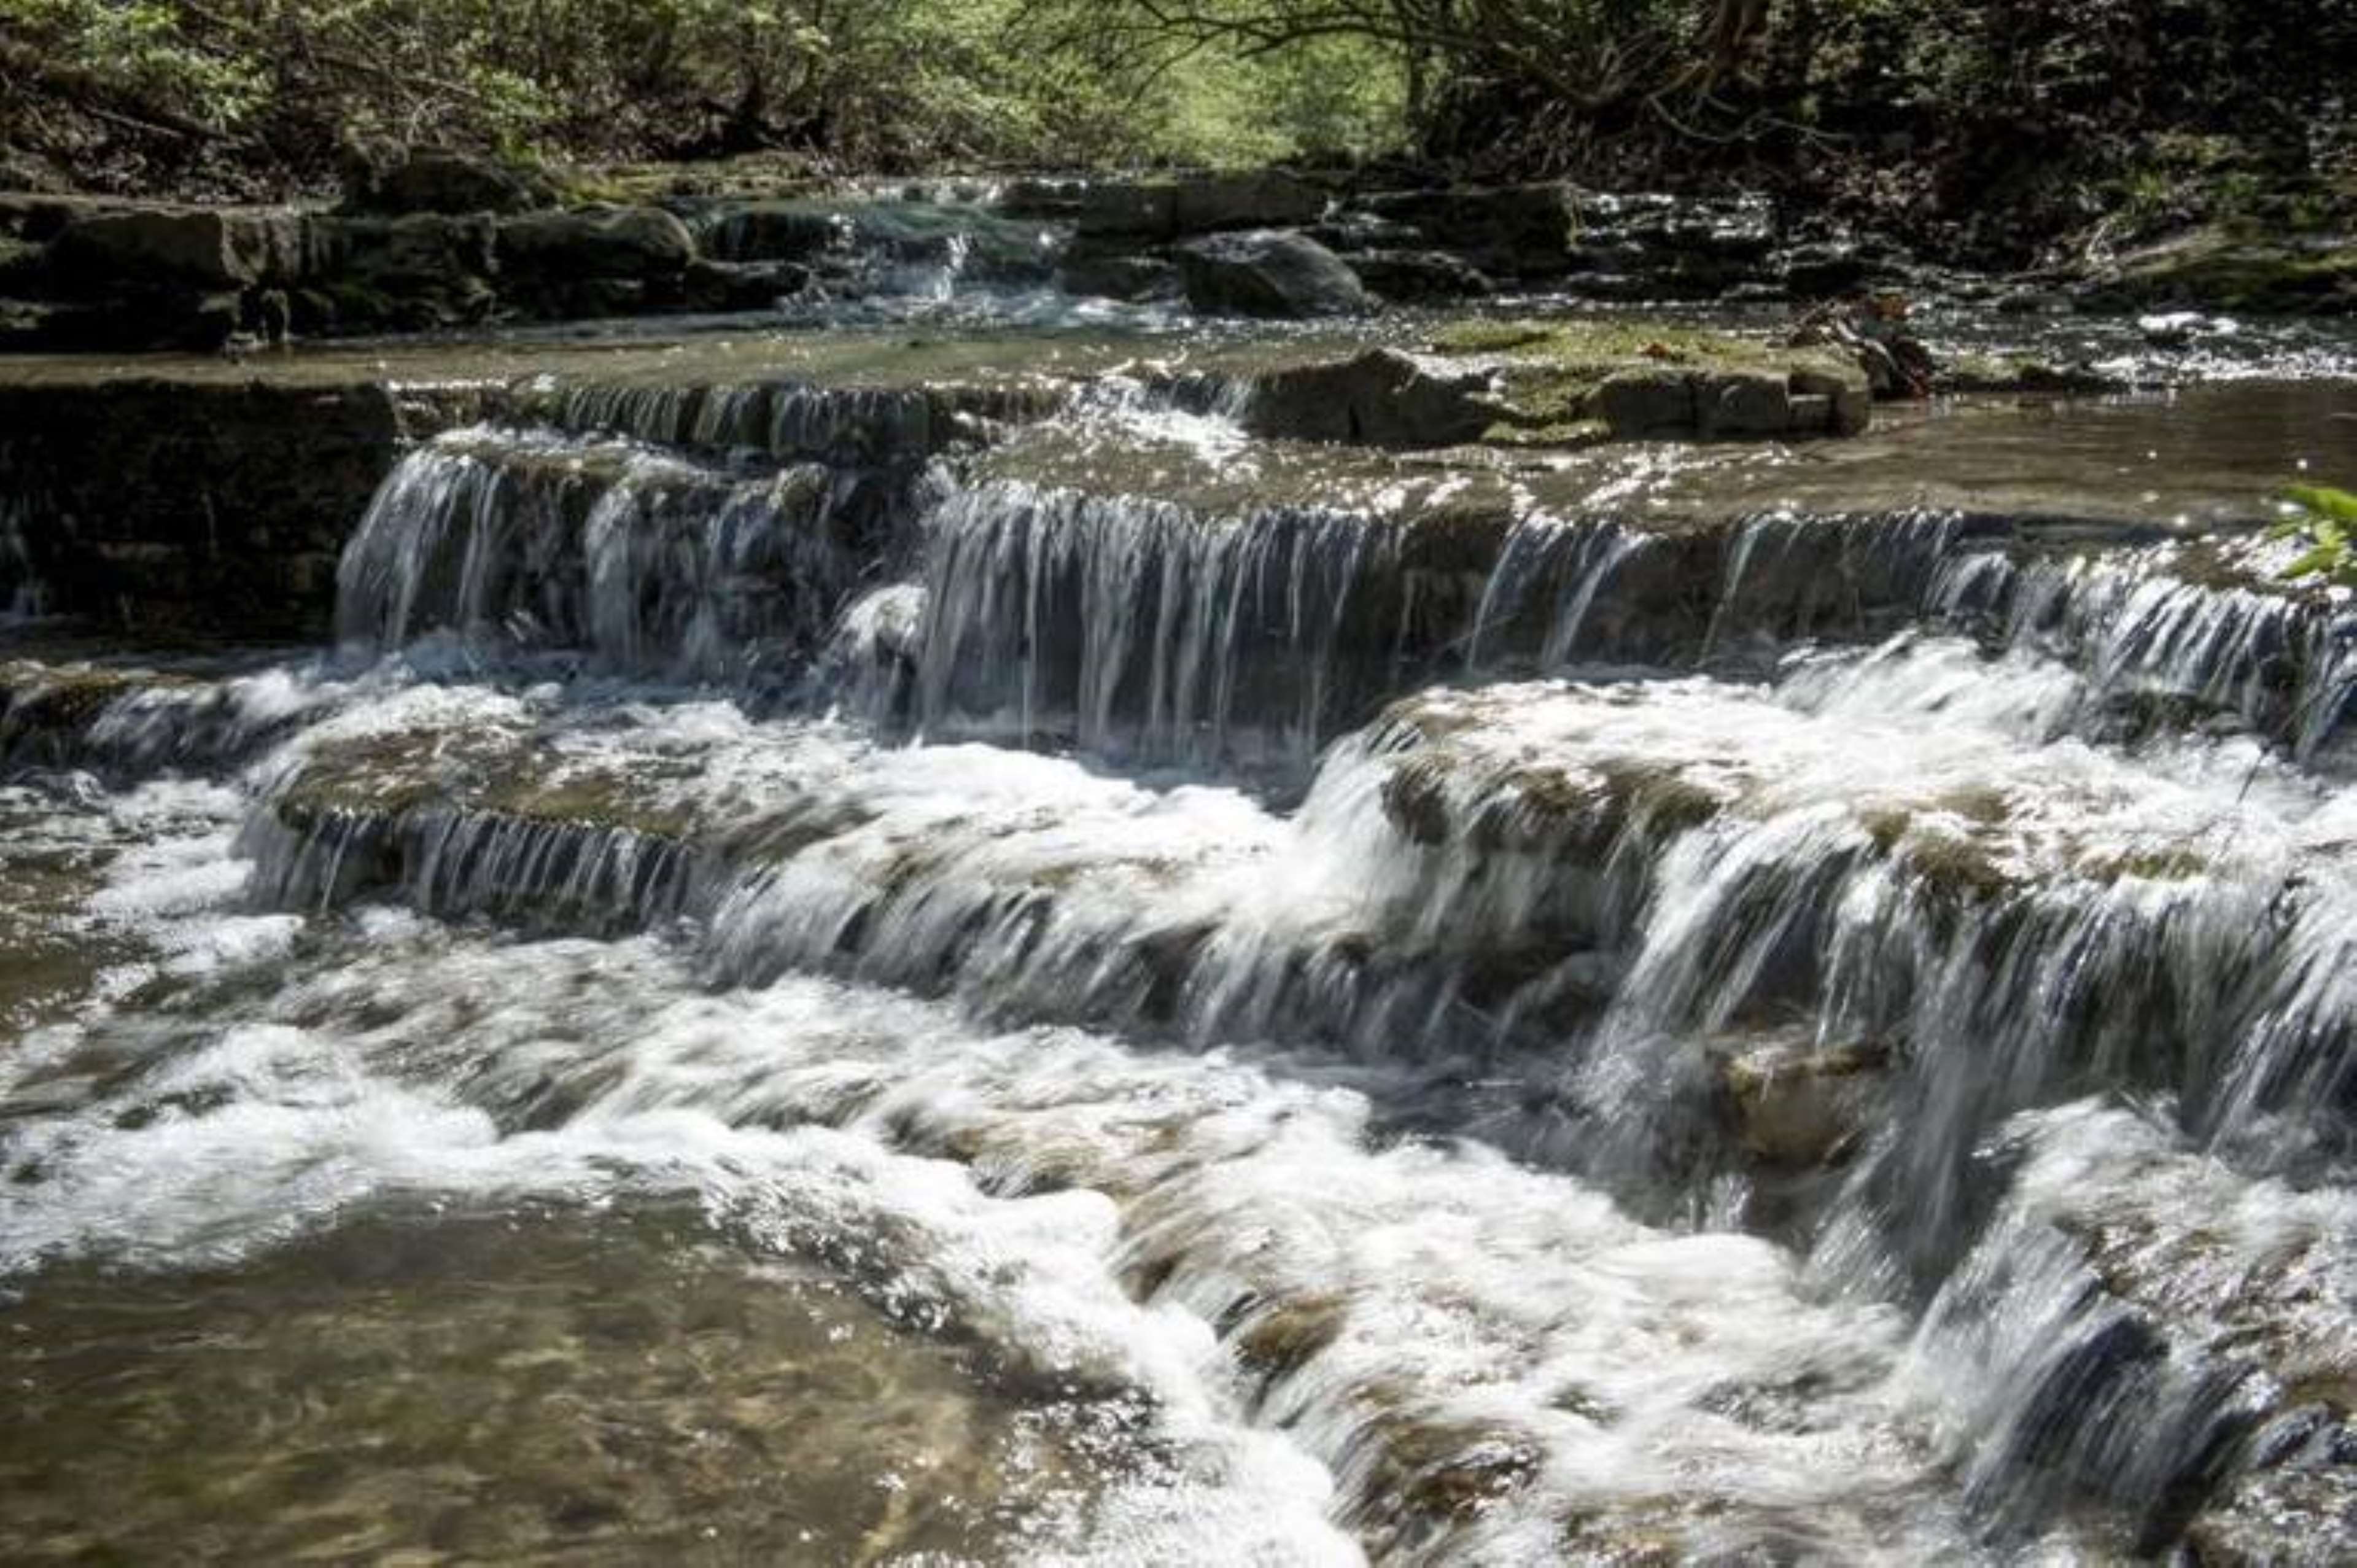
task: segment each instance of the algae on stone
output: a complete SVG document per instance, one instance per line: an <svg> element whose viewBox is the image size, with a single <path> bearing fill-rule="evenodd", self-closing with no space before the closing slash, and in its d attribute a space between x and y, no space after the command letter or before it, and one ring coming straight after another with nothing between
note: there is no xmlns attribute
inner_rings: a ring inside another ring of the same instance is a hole
<svg viewBox="0 0 2357 1568"><path fill-rule="evenodd" d="M1747 439L1858 434L1868 423L1870 401L1865 371L1834 350L1793 349L1725 334L1639 320L1565 322L1473 321L1446 328L1432 340L1434 353L1489 369L1495 381L1495 419L1483 438L1511 444L1528 441L1532 432L1551 432L1567 442L1593 440L1598 424L1615 438Z"/></svg>

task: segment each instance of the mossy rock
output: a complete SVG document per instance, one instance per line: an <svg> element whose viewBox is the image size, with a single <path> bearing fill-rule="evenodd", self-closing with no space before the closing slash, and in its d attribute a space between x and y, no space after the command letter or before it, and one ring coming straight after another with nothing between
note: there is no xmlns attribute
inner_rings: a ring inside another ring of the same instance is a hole
<svg viewBox="0 0 2357 1568"><path fill-rule="evenodd" d="M1533 432L1549 432L1563 444L1587 444L1601 432L1619 439L1750 439L1853 435L1864 431L1870 416L1870 392L1864 370L1831 349L1785 349L1764 341L1640 320L1560 322L1491 321L1460 324L1436 335L1433 352L1486 368L1495 379L1494 419L1483 438L1503 444L1528 444Z"/></svg>
<svg viewBox="0 0 2357 1568"><path fill-rule="evenodd" d="M2124 256L2112 272L2091 282L2085 292L2091 304L2129 309L2162 305L2265 314L2293 313L2346 314L2357 310L2357 235L2316 234L2282 238L2245 236L2221 226L2193 231Z"/></svg>

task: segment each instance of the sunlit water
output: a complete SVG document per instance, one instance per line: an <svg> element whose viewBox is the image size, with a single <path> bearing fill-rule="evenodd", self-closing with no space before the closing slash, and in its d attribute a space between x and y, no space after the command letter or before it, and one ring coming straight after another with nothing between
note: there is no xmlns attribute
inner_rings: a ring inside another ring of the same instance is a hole
<svg viewBox="0 0 2357 1568"><path fill-rule="evenodd" d="M2266 589L2267 545L2201 557L2142 534L2014 530L1939 507L1760 508L1708 538L1617 510L1648 472L1602 476L1583 511L1533 501L1491 534L1434 536L1351 492L1214 514L1191 497L967 476L906 399L774 390L565 401L550 428L466 430L410 455L356 527L339 583L339 647L227 674L193 663L131 676L57 652L9 674L0 803L0 1363L23 1412L0 1440L0 1534L12 1559L1164 1563L2113 1561L2261 1513L2339 1551L2293 1503L2334 1485L2357 1352L2348 1200L2357 1020L2357 830L2341 737L2357 670L2339 602ZM1284 467L1230 418L1115 381L1064 411L1082 438L1230 473Z"/></svg>

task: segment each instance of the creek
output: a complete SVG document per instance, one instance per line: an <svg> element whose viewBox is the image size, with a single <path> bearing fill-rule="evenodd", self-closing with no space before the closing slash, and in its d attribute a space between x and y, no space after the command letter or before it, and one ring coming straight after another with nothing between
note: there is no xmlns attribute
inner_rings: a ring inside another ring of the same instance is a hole
<svg viewBox="0 0 2357 1568"><path fill-rule="evenodd" d="M0 1538L12 1560L1315 1563L2328 1561L2357 1547L2357 622L2340 596L2277 579L2297 546L2264 537L2270 485L2357 450L2357 385L2343 360L2258 361L2160 392L1890 413L1853 442L1615 446L1549 458L1387 453L1254 434L1253 366L1326 344L1280 328L1193 353L1162 324L1042 324L1020 319L797 327L786 371L738 337L499 349L522 392L406 448L342 545L330 640L294 648L140 647L68 628L22 583L0 647L0 1359L19 1418L0 1424ZM482 374L460 349L389 351L393 380Z"/></svg>

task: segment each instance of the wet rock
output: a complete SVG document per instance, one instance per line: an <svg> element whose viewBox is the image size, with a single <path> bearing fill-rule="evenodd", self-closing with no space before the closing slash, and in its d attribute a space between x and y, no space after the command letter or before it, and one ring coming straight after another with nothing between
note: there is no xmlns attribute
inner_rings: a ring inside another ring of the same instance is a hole
<svg viewBox="0 0 2357 1568"><path fill-rule="evenodd" d="M2128 391L2129 381L2083 364L2056 364L2034 359L1972 355L1941 366L1933 372L1930 390L1942 394L2004 395L2008 394L2099 395Z"/></svg>
<svg viewBox="0 0 2357 1568"><path fill-rule="evenodd" d="M2142 316L2136 325L2148 345L2167 349L2189 349L2199 339L2233 338L2240 333L2240 325L2230 317L2207 317L2198 312L2173 312Z"/></svg>
<svg viewBox="0 0 2357 1568"><path fill-rule="evenodd" d="M1356 274L1333 252L1298 234L1268 231L1209 236L1178 247L1178 256L1189 303L1200 312L1266 317L1303 317L1358 314L1369 309L1372 302Z"/></svg>
<svg viewBox="0 0 2357 1568"><path fill-rule="evenodd" d="M1781 267L1785 285L1793 295L1805 298L1845 294L1864 285L1873 277L1876 270L1872 260L1853 242L1820 242L1793 247L1782 253Z"/></svg>
<svg viewBox="0 0 2357 1568"><path fill-rule="evenodd" d="M2052 288L2029 286L2011 290L1997 296L1991 306L1999 316L2017 317L2061 316L2072 314L2076 307L2069 294Z"/></svg>
<svg viewBox="0 0 2357 1568"><path fill-rule="evenodd" d="M1333 1294L1307 1293L1256 1305L1232 1337L1236 1359L1260 1378L1264 1399L1268 1388L1292 1375L1339 1340L1348 1316L1348 1299Z"/></svg>
<svg viewBox="0 0 2357 1568"><path fill-rule="evenodd" d="M122 199L76 194L11 189L0 192L0 233L35 243L46 243L73 223L86 218L136 209L145 204Z"/></svg>
<svg viewBox="0 0 2357 1568"><path fill-rule="evenodd" d="M1366 199L1362 206L1376 217L1409 226L1433 243L1466 256L1485 272L1508 276L1545 275L1567 271L1574 263L1574 210L1571 188L1556 182L1498 187L1467 187L1378 194Z"/></svg>
<svg viewBox="0 0 2357 1568"><path fill-rule="evenodd" d="M1469 262L1443 251L1373 250L1351 252L1343 258L1375 295L1402 304L1480 297L1495 292L1492 282Z"/></svg>
<svg viewBox="0 0 2357 1568"><path fill-rule="evenodd" d="M2267 314L2290 313L2343 314L2357 310L2357 237L2346 235L2245 236L2220 229L2196 230L2123 255L2082 286L2082 302L2107 310L2174 306L2201 311L2231 310Z"/></svg>
<svg viewBox="0 0 2357 1568"><path fill-rule="evenodd" d="M700 225L705 248L714 258L734 262L809 262L846 241L850 229L848 219L838 209L803 200L791 199L735 204L716 211Z"/></svg>
<svg viewBox="0 0 2357 1568"><path fill-rule="evenodd" d="M397 457L402 428L392 397L381 387L274 387L257 382L222 385L140 380L70 389L28 385L0 388L0 490L27 505L22 547L57 612L129 620L146 629L191 625L219 637L273 635L323 628L331 611L337 555L353 522Z"/></svg>
<svg viewBox="0 0 2357 1568"><path fill-rule="evenodd" d="M1033 177L1013 180L1001 191L994 206L997 211L1008 217L1068 220L1077 219L1086 204L1090 185L1085 180Z"/></svg>
<svg viewBox="0 0 2357 1568"><path fill-rule="evenodd" d="M1769 438L1791 434L1794 426L1794 412L1786 377L1761 372L1736 372L1697 384L1696 392L1697 433L1706 439Z"/></svg>
<svg viewBox="0 0 2357 1568"><path fill-rule="evenodd" d="M840 268L846 287L873 287L877 268L914 266L950 269L976 281L1025 285L1047 283L1055 272L1051 232L1036 223L1017 221L974 209L905 202L831 203L794 200L755 203L724 209L700 225L705 251L719 259L730 261L785 261Z"/></svg>
<svg viewBox="0 0 2357 1568"><path fill-rule="evenodd" d="M1700 401L1694 377L1681 370L1631 370L1609 375L1597 389L1595 409L1618 438L1635 439L1695 434L1700 426Z"/></svg>
<svg viewBox="0 0 2357 1568"><path fill-rule="evenodd" d="M2180 1560L2196 1568L2319 1568L2345 1560L2346 1543L2357 1535L2357 1435L2341 1421L2313 1412L2309 1431L2297 1434L2292 1453L2269 1456L2266 1466L2241 1477L2190 1521L2184 1533ZM2266 1434L2254 1446L2265 1446Z"/></svg>
<svg viewBox="0 0 2357 1568"><path fill-rule="evenodd" d="M1256 379L1243 419L1249 429L1262 436L1418 447L1442 446L1478 439L1497 416L1487 375L1424 361L1393 349L1372 349L1346 360L1290 367Z"/></svg>
<svg viewBox="0 0 2357 1568"><path fill-rule="evenodd" d="M684 225L669 212L651 207L622 208L603 207L510 219L500 223L496 231L497 258L503 271L587 273L591 275L643 275L682 270L695 254L694 243Z"/></svg>
<svg viewBox="0 0 2357 1568"><path fill-rule="evenodd" d="M1178 265L1167 258L1121 251L1077 250L1063 256L1058 273L1059 286L1070 294L1133 301L1178 295L1184 290Z"/></svg>
<svg viewBox="0 0 2357 1568"><path fill-rule="evenodd" d="M1224 231L1284 227L1313 222L1326 211L1326 193L1281 171L1265 170L1169 180L1102 183L1090 187L1079 203L1078 224L1082 235L1128 235L1165 241Z"/></svg>
<svg viewBox="0 0 2357 1568"><path fill-rule="evenodd" d="M1797 424L1807 424L1813 400L1823 399L1827 419L1825 432L1835 435L1863 435L1871 423L1872 401L1870 387L1862 372L1853 373L1849 367L1833 368L1803 365L1793 368L1790 376Z"/></svg>
<svg viewBox="0 0 2357 1568"><path fill-rule="evenodd" d="M1442 350L1473 356L1500 377L1500 439L1517 427L1535 441L1593 439L1598 430L1616 439L1750 439L1858 434L1869 417L1865 374L1833 353L1781 350L1745 339L1645 323L1486 323L1452 329L1437 339Z"/></svg>
<svg viewBox="0 0 2357 1568"><path fill-rule="evenodd" d="M319 250L309 220L288 209L144 209L87 217L70 224L54 240L53 271L58 276L88 286L117 282L184 285L218 288L242 287L265 280L299 280L317 269Z"/></svg>
<svg viewBox="0 0 2357 1568"><path fill-rule="evenodd" d="M1760 1044L1719 1056L1718 1075L1739 1142L1748 1153L1774 1165L1795 1169L1815 1168L1833 1161L1863 1130L1890 1060L1887 1048L1860 1044L1820 1049L1805 1039Z"/></svg>
<svg viewBox="0 0 2357 1568"><path fill-rule="evenodd" d="M494 223L490 218L421 214L397 218L350 218L329 220L324 227L328 256L328 271L293 297L297 332L313 333L423 329L483 319L494 304Z"/></svg>
<svg viewBox="0 0 2357 1568"><path fill-rule="evenodd" d="M559 196L554 181L535 169L479 155L453 152L420 152L384 167L363 165L353 172L348 204L357 211L393 215L421 213L454 215L476 213L513 214L555 206Z"/></svg>
<svg viewBox="0 0 2357 1568"><path fill-rule="evenodd" d="M742 263L718 262L700 258L689 263L681 283L683 303L692 309L728 313L768 309L807 286L812 275L808 268L791 263Z"/></svg>

